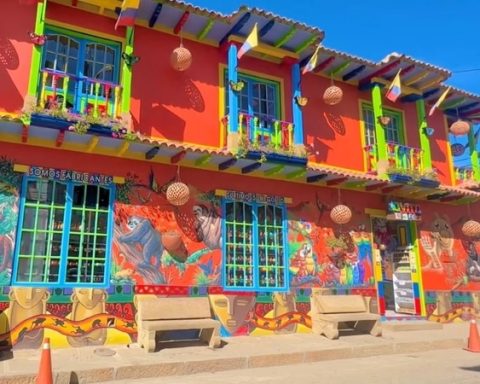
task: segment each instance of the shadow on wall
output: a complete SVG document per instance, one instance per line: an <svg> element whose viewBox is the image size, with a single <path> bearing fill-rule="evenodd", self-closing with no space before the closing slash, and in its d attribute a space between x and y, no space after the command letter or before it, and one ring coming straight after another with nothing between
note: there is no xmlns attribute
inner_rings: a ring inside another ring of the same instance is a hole
<svg viewBox="0 0 480 384"><path fill-rule="evenodd" d="M18 91L8 71L16 70L19 66L19 58L16 50L10 39L4 36L0 36L0 99L2 104L1 109L4 109L8 111L12 111L18 108L18 106L22 104L22 96Z"/></svg>

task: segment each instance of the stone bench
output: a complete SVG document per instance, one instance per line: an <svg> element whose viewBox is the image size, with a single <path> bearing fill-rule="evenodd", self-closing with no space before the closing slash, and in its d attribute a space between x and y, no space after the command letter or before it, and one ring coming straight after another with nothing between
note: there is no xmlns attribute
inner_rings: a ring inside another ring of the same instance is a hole
<svg viewBox="0 0 480 384"><path fill-rule="evenodd" d="M365 298L360 295L324 295L313 292L310 299L311 303L312 331L315 334L324 335L330 339L337 339L339 336L339 328L353 328L358 331L367 332L374 336L381 336L382 331L381 329L380 316L369 311L369 298Z"/></svg>
<svg viewBox="0 0 480 384"><path fill-rule="evenodd" d="M200 330L200 340L208 343L210 348L219 347L221 342L219 334L220 330L220 322L211 318L211 313L208 297L161 297L153 295L139 295L135 297L137 309L138 344L149 352L155 352L157 332L162 332L180 330Z"/></svg>

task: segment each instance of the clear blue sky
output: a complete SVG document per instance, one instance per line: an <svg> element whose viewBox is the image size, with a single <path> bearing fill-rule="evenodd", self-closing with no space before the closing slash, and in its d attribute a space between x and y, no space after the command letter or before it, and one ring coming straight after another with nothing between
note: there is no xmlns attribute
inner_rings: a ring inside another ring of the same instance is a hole
<svg viewBox="0 0 480 384"><path fill-rule="evenodd" d="M480 0L347 0L343 1L311 0L186 0L196 5L229 14L242 5L260 8L319 28L325 31L326 36L324 42L326 46L375 61L379 61L389 53L394 51L412 56L417 59L445 68L453 72L472 69L480 69ZM480 70L471 72L453 73L447 83L476 94L480 94Z"/></svg>

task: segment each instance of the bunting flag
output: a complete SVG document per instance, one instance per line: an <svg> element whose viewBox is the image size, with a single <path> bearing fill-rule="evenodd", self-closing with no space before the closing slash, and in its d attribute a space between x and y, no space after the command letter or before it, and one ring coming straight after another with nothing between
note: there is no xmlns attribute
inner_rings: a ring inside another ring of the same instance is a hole
<svg viewBox="0 0 480 384"><path fill-rule="evenodd" d="M258 25L256 22L252 30L243 44L239 50L237 54L237 58L239 59L246 53L250 50L258 46L259 41L258 40Z"/></svg>
<svg viewBox="0 0 480 384"><path fill-rule="evenodd" d="M386 93L386 98L391 101L395 102L401 94L401 81L400 76L401 70L399 70L396 75L394 79L390 85Z"/></svg>
<svg viewBox="0 0 480 384"><path fill-rule="evenodd" d="M428 116L432 116L436 109L442 104L445 99L451 88L452 87L448 87L442 94L436 102L431 108L429 112Z"/></svg>
<svg viewBox="0 0 480 384"><path fill-rule="evenodd" d="M135 23L135 19L137 11L140 5L140 0L123 0L119 16L115 25L115 30L120 26L133 26Z"/></svg>
<svg viewBox="0 0 480 384"><path fill-rule="evenodd" d="M306 74L305 73L313 71L316 67L318 62L319 54L320 44L319 44L316 49L314 53L311 57L307 64L305 66L302 71L302 75Z"/></svg>

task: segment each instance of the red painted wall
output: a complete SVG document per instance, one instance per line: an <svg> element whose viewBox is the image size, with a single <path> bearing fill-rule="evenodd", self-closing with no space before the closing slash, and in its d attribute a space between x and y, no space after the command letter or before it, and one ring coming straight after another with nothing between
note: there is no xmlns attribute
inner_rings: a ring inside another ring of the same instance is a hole
<svg viewBox="0 0 480 384"><path fill-rule="evenodd" d="M21 110L23 106L23 99L27 91L30 66L33 45L29 39L28 32L33 31L35 25L36 5L20 5L18 1L3 1L1 7L0 38L0 114L2 111L11 112L17 112Z"/></svg>
<svg viewBox="0 0 480 384"><path fill-rule="evenodd" d="M330 80L323 77L308 74L302 78L302 94L310 99L308 103L303 109L305 142L309 147L311 155L310 160L319 163L324 163L340 167L360 170L364 170L363 151L361 143L360 114L359 98L369 100L369 94L359 91L356 87L343 83L337 85L343 89L343 100L335 106L329 106L323 102L323 93L330 84Z"/></svg>
<svg viewBox="0 0 480 384"><path fill-rule="evenodd" d="M432 157L432 163L433 167L437 168L439 177L443 184L452 185L452 177L450 164L454 161L448 154L449 143L446 124L443 114L437 111L431 117L427 117L428 126L435 129L433 136L430 138L430 142Z"/></svg>

